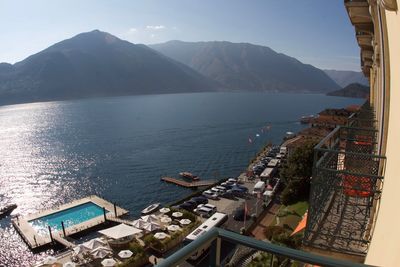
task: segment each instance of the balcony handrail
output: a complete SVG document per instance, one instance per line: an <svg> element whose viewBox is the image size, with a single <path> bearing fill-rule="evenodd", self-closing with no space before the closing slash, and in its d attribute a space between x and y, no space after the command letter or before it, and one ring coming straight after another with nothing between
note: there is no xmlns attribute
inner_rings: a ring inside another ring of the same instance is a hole
<svg viewBox="0 0 400 267"><path fill-rule="evenodd" d="M320 170L331 172L342 173L340 174L350 175L361 176L371 178L384 179L384 176L380 175L378 175L362 173L353 172L345 170L337 170L329 168L318 167L319 171Z"/></svg>
<svg viewBox="0 0 400 267"><path fill-rule="evenodd" d="M386 159L386 157L381 155L375 154L370 154L357 152L351 151L345 151L332 149L320 148L316 148L315 146L314 150L317 150L321 152L330 152L338 154L351 155L363 157L375 158L380 159Z"/></svg>
<svg viewBox="0 0 400 267"><path fill-rule="evenodd" d="M320 149L323 145L327 143L328 140L332 138L335 134L339 132L340 128L340 126L338 126L333 130L318 143L314 148L315 149Z"/></svg>
<svg viewBox="0 0 400 267"><path fill-rule="evenodd" d="M263 241L257 240L253 238L219 228L214 228L199 237L170 256L162 261L156 266L161 267L177 266L188 258L198 250L209 243L218 243L217 239L227 240L233 243L243 245L258 250L285 257L305 263L314 264L322 266L333 267L339 266L348 267L365 267L371 265L368 265L330 258L302 251L281 246ZM218 257L215 250L219 250L212 245L210 255L214 255ZM218 266L219 263L216 263L215 259L210 259L210 266Z"/></svg>

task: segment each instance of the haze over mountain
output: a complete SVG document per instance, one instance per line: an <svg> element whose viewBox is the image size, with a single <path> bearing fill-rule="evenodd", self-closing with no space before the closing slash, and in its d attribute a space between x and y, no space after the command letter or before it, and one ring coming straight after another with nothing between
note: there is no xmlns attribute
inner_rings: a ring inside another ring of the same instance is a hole
<svg viewBox="0 0 400 267"><path fill-rule="evenodd" d="M143 94L181 93L226 90L314 93L325 93L341 88L320 69L300 62L296 59L274 51L270 48L246 43L214 42L203 42L191 43L175 41L154 45L150 47L122 40L108 33L94 30L76 36L58 43L13 65L6 63L0 63L0 104L7 104L54 100L74 99L78 98Z"/></svg>
<svg viewBox="0 0 400 267"><path fill-rule="evenodd" d="M60 42L13 65L5 63L0 63L0 104L5 104L90 97L164 93L212 91L217 90L216 84L212 81L186 66L162 55L144 45L136 45L118 38L110 34L96 30L80 34L72 38Z"/></svg>
<svg viewBox="0 0 400 267"><path fill-rule="evenodd" d="M336 83L321 70L310 65L304 64L292 57L276 52L268 47L244 43L234 43L222 41L206 42L192 42L170 41L165 43L150 45L150 47L169 57L189 66L195 70L219 83L229 90L266 91L295 92L312 92L316 93L332 91L340 88Z"/></svg>
<svg viewBox="0 0 400 267"><path fill-rule="evenodd" d="M370 88L369 86L365 86L361 84L357 83L353 83L348 85L342 89L336 91L330 92L326 95L335 96L347 97L356 98L364 98L364 99L368 97L370 92Z"/></svg>
<svg viewBox="0 0 400 267"><path fill-rule="evenodd" d="M365 86L369 86L369 84L368 80L364 75L362 72L351 71L335 70L324 70L325 73L339 85L342 87L345 87L353 83L357 83Z"/></svg>

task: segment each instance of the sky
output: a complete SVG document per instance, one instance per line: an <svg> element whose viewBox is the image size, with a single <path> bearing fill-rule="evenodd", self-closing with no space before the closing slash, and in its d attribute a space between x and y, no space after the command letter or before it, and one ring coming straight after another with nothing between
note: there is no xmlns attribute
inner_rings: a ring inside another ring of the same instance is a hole
<svg viewBox="0 0 400 267"><path fill-rule="evenodd" d="M10 0L0 0L0 62L15 63L56 43L80 33L97 29L108 32L122 39L135 43L151 44L165 42L171 40L194 41L219 41L244 42L267 46L277 51L294 57L305 63L324 69L351 70L360 71L359 49L356 42L354 30L349 20L342 0L175 0L58 0L38 0L32 1Z"/></svg>

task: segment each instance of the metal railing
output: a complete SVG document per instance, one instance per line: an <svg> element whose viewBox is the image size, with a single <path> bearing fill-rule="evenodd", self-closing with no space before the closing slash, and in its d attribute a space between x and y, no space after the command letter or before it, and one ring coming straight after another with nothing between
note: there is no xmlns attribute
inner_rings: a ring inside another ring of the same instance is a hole
<svg viewBox="0 0 400 267"><path fill-rule="evenodd" d="M299 263L304 264L306 263L321 266L335 266L354 267L369 266L363 264L340 260L335 259L285 247L262 241L218 228L214 228L199 237L161 262L156 266L165 267L178 266L186 261L192 255L205 246L210 245L209 258L209 266L221 266L221 241L228 241L232 243L238 244L271 254L281 259L283 263L275 266L292 266L291 264ZM299 267L303 265L295 265ZM264 265L267 266L268 262Z"/></svg>
<svg viewBox="0 0 400 267"><path fill-rule="evenodd" d="M382 175L382 170L385 163L385 157L376 154L376 141L378 132L374 127L375 121L373 112L366 101L358 113L349 116L349 126L338 126L314 148L314 163L310 194L310 202L307 225L303 244L313 247L362 256L367 252L372 233L372 224L376 208L381 195Z"/></svg>

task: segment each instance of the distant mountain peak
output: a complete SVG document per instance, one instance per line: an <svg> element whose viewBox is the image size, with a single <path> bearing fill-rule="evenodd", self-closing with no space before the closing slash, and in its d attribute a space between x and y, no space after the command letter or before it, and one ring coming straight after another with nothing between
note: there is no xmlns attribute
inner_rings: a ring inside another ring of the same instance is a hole
<svg viewBox="0 0 400 267"><path fill-rule="evenodd" d="M281 53L277 53L269 47L247 43L234 43L226 41L192 42L175 41L152 45L150 47L167 56L189 66L195 70L221 84L226 88L230 90L262 91L301 92L325 92L339 89L338 85L322 71L310 65L305 64L294 58Z"/></svg>
<svg viewBox="0 0 400 267"><path fill-rule="evenodd" d="M347 97L356 98L361 98L365 99L369 97L370 90L369 86L365 86L361 84L357 83L352 83L341 89L336 91L330 92L326 95L335 96Z"/></svg>
<svg viewBox="0 0 400 267"><path fill-rule="evenodd" d="M29 57L24 60L13 65L5 64L0 65L0 104L5 104L54 100L73 99L77 98L145 94L179 93L213 91L218 89L216 83L196 72L190 68L163 55L143 45L136 45L118 38L108 33L98 30L88 31L57 43L42 51Z"/></svg>

